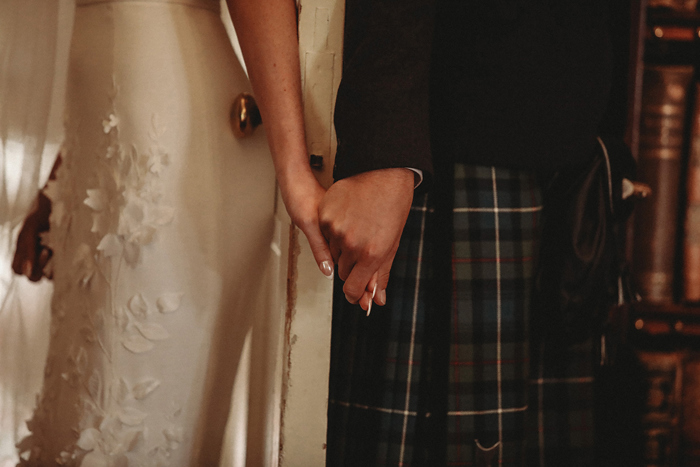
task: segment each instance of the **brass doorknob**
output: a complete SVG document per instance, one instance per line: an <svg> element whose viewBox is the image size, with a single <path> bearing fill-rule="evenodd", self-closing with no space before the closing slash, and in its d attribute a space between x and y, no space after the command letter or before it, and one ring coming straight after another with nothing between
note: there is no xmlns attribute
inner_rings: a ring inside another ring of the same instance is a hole
<svg viewBox="0 0 700 467"><path fill-rule="evenodd" d="M237 137L242 138L251 135L254 131L256 127L262 123L260 112L253 96L245 92L238 95L234 100L231 110L230 119L232 130Z"/></svg>

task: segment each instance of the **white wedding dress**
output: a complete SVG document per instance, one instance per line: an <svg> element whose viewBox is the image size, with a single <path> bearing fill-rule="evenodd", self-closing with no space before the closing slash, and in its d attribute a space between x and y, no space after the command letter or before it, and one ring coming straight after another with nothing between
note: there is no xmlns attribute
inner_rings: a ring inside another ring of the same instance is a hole
<svg viewBox="0 0 700 467"><path fill-rule="evenodd" d="M250 88L220 19L217 0L78 0L70 56L66 110L66 133L57 178L46 190L53 203L48 241L53 250L54 291L49 348L44 383L33 418L27 423L32 434L19 445L23 465L137 466L195 466L218 465L236 367L253 306L265 284L260 278L269 253L273 227L274 175L262 128L249 138L237 139L230 128L229 116L234 97Z"/></svg>

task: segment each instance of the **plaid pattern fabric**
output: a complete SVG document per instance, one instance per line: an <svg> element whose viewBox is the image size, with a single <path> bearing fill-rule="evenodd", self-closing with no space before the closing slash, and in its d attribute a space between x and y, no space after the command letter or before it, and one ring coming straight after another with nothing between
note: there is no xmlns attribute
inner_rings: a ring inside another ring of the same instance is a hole
<svg viewBox="0 0 700 467"><path fill-rule="evenodd" d="M560 460L572 443L584 448L592 437L590 413L583 402L590 387L589 373L578 379L573 358L549 371L546 359L532 367L534 382L531 386L528 339L529 309L529 284L532 277L541 208L540 195L533 176L527 172L455 164L454 189L451 307L436 312L449 314L450 325L437 341L431 335L427 285L435 273L434 252L438 249L430 232L436 227L435 209L429 196L416 197L393 266L385 308L376 308L368 319L358 306L349 305L344 298L341 281L337 280L333 314L327 466L440 466L434 462L426 461L425 450L441 449L446 466L526 465L543 465L553 459ZM436 397L429 384L430 376L445 374L444 413L436 414L430 400ZM441 339L448 354L443 373L430 368ZM433 438L429 421L444 423L444 430ZM570 440L566 434L570 425L577 434ZM546 454L550 444L555 448L553 456Z"/></svg>
<svg viewBox="0 0 700 467"><path fill-rule="evenodd" d="M527 395L529 362L528 337L530 283L533 273L538 223L541 212L540 196L534 178L526 173L494 168L457 165L455 169L455 198L453 220L453 291L448 410L448 465L461 466L480 465L521 465L525 446L525 417L528 405Z"/></svg>
<svg viewBox="0 0 700 467"><path fill-rule="evenodd" d="M332 326L327 461L327 466L362 466L411 465L415 441L415 428L417 415L425 312L425 287L421 287L430 271L430 246L425 243L425 229L431 215L424 196L414 202L393 264L386 307L376 307L368 318L358 306L351 305L345 300L340 279L335 281L334 309Z"/></svg>
<svg viewBox="0 0 700 467"><path fill-rule="evenodd" d="M595 457L594 404L594 392L595 388L593 355L598 353L594 351L592 339L580 343L574 344L564 349L541 343L533 345L528 422L528 466L561 466L587 466L602 465Z"/></svg>

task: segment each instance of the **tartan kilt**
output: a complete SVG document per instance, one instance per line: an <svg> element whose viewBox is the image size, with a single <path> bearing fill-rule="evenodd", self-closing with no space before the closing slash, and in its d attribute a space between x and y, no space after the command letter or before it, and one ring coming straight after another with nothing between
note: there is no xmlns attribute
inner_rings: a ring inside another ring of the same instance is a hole
<svg viewBox="0 0 700 467"><path fill-rule="evenodd" d="M391 272L386 307L375 307L370 317L344 299L341 280L336 280L332 329L327 444L328 467L427 466L559 465L568 458L586 466L593 446L592 415L592 366L589 352L581 347L554 352L557 358L548 358L546 343L533 343L535 363L530 364L529 326L531 281L533 277L541 217L541 195L534 175L525 171L454 164L454 202L451 217L451 260L445 261L451 270L441 275L438 252L445 241L433 233L443 225L430 194L415 198ZM437 277L441 279L446 300L434 300L427 287Z"/></svg>

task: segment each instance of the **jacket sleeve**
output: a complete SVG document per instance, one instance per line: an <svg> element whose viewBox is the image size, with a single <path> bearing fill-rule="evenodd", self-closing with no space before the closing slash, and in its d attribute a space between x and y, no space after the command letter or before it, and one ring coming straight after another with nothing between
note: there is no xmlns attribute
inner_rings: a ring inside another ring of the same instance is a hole
<svg viewBox="0 0 700 467"><path fill-rule="evenodd" d="M422 170L424 177L423 186L428 185L432 172L429 129L429 75L434 11L433 0L347 0L346 7L343 75L337 97L334 117L338 143L334 172L336 180L371 170L398 167L410 167Z"/></svg>

